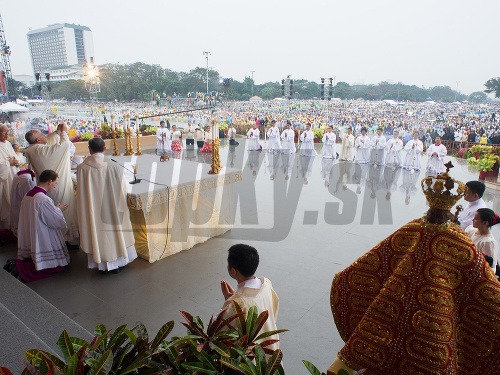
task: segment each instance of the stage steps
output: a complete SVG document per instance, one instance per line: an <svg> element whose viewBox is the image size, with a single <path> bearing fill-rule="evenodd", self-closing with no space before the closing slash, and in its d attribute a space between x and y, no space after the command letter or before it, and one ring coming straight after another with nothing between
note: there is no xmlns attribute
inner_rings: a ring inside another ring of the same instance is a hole
<svg viewBox="0 0 500 375"><path fill-rule="evenodd" d="M0 271L0 366L7 367L15 374L20 374L24 366L25 357L24 352L29 349L37 348L50 351L61 355L56 343L61 332L66 329L71 336L76 336L88 340L92 339L92 334L86 330L40 296L35 292L2 269Z"/></svg>

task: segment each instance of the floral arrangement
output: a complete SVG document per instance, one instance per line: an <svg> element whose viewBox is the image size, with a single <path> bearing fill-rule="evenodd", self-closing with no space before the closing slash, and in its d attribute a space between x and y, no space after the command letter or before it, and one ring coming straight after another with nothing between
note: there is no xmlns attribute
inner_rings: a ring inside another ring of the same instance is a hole
<svg viewBox="0 0 500 375"><path fill-rule="evenodd" d="M480 171L485 171L483 172L492 171L496 166L497 168L500 158L500 147L487 146L481 145L476 145L470 148L470 154L474 155L467 159L469 165L476 167Z"/></svg>
<svg viewBox="0 0 500 375"><path fill-rule="evenodd" d="M324 130L318 128L314 128L316 129L313 129L314 138L317 139L321 139L323 137L324 131Z"/></svg>

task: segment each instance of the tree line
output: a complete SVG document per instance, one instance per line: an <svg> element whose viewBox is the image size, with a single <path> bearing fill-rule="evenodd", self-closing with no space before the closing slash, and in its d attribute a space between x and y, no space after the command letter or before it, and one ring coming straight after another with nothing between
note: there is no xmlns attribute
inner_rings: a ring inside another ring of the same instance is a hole
<svg viewBox="0 0 500 375"><path fill-rule="evenodd" d="M99 99L105 101L147 101L175 95L185 98L190 92L193 97L197 92L206 93L206 68L197 67L187 72L176 72L156 64L147 64L138 62L131 64L106 64L99 66L100 88ZM337 82L333 88L333 97L343 99L387 100L422 102L430 99L444 102L465 101L480 103L490 100L484 92L475 92L469 95L462 94L447 86L438 86L426 88L402 83L384 82L376 84L350 84L346 82ZM282 96L282 86L280 81L255 84L251 77L245 77L242 82L232 79L227 79L222 83L222 77L216 70L208 70L208 81L209 91L216 91L223 94L228 100L248 100L253 94L264 99L271 99ZM52 99L85 100L89 97L84 85L84 81L78 80L70 80L59 82L52 82L50 94ZM291 91L292 97L298 99L312 99L321 97L321 87L319 83L302 79L295 79ZM20 94L30 97L39 93L36 87L25 87L19 82L15 82L16 91ZM500 93L500 78L495 82L499 86L496 92L498 97ZM489 90L488 83L486 92L495 92L495 89ZM324 92L328 95L328 83Z"/></svg>

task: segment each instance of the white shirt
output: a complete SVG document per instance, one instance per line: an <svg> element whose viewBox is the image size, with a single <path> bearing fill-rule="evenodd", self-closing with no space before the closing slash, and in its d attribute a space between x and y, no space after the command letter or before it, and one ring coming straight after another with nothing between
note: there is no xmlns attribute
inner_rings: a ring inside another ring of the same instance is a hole
<svg viewBox="0 0 500 375"><path fill-rule="evenodd" d="M477 210L481 208L486 208L486 204L482 198L479 199L473 202L469 202L469 203L459 215L458 218L461 227L465 230L468 226L472 225L472 221Z"/></svg>

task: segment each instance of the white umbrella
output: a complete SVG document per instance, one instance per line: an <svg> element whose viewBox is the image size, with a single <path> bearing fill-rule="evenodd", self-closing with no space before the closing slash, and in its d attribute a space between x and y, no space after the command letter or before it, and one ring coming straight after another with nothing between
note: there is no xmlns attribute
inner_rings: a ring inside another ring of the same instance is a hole
<svg viewBox="0 0 500 375"><path fill-rule="evenodd" d="M24 112L29 111L29 109L12 102L8 102L1 105L0 106L0 112Z"/></svg>

